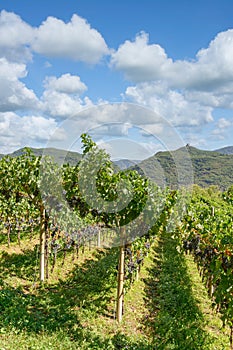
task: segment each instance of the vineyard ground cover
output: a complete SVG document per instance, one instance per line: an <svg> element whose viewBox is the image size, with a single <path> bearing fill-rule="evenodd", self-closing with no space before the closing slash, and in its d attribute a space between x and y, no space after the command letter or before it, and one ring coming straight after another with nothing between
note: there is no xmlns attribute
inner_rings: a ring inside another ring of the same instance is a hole
<svg viewBox="0 0 233 350"><path fill-rule="evenodd" d="M153 263L149 269L149 278L145 279L146 289L146 303L148 310L148 315L146 323L147 330L153 338L154 349L168 350L172 349L187 350L205 349L212 350L225 350L229 348L229 339L223 330L221 330L221 322L219 317L213 313L210 301L202 283L197 270L192 261L177 251L178 241L170 237L169 234L165 234L160 237L157 245L154 249L154 255Z"/></svg>
<svg viewBox="0 0 233 350"><path fill-rule="evenodd" d="M207 289L202 281L200 276L197 270L197 267L193 260L192 255L186 255L185 259L187 266L188 272L190 276L192 284L192 291L195 296L199 306L200 310L205 316L206 322L205 329L215 340L216 344L218 344L218 348L214 347L212 349L224 349L224 350L229 348L229 335L230 331L229 327L223 328L222 322L219 317L216 317L216 313L212 308L211 301L208 295Z"/></svg>
<svg viewBox="0 0 233 350"><path fill-rule="evenodd" d="M114 319L116 288L116 271L118 249L85 249L85 252L73 261L72 253L67 255L64 266L62 256L58 256L58 260L53 273L43 287L34 281L34 276L36 265L36 251L34 247L36 241L23 240L20 249L15 242L9 249L5 245L0 247L1 256L0 273L0 349L10 350L17 349L44 350L63 349L128 349L134 350L177 349L228 349L228 340L222 344L219 339L221 332L218 327L218 321L211 329L206 326L202 314L211 312L206 304L205 296L200 301L204 309L200 311L200 306L190 292L190 280L184 258L167 243L163 242L151 250L142 267L139 281L135 282L126 295L124 305L125 313L122 324L117 325ZM164 301L160 296L158 291L159 285L167 290L165 282L169 282L174 285L174 290L164 294ZM174 313L170 323L166 311L166 301L168 310L170 306L178 307L178 314ZM193 346L183 347L191 343L187 340L181 339L184 333L192 337ZM213 340L213 347L203 347L207 339ZM180 294L182 287L187 284L186 293ZM184 310L187 310L187 317L182 320ZM155 338L155 329L158 343L163 345L157 346ZM195 269L190 273L199 275ZM197 291L201 282L197 280ZM194 318L196 314L200 315L199 319ZM171 269L169 274L168 267L169 263ZM187 305L187 298L191 304Z"/></svg>
<svg viewBox="0 0 233 350"><path fill-rule="evenodd" d="M62 349L114 349L126 342L126 337L120 333L114 319L117 265L118 257L118 249L87 250L73 261L72 254L68 254L64 266L62 266L62 256L58 258L53 274L42 287L38 283L34 286L29 274L23 272L35 269L35 258L34 249L23 249L24 240L20 249L12 244L10 248L0 246L1 255L0 284L0 349ZM133 348L144 349L141 344L128 340Z"/></svg>

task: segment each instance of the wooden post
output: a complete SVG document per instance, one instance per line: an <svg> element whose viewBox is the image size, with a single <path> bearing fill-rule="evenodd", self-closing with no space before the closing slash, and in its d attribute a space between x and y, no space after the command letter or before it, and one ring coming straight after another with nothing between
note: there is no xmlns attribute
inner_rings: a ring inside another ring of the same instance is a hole
<svg viewBox="0 0 233 350"><path fill-rule="evenodd" d="M231 324L230 329L230 349L233 350L233 327Z"/></svg>
<svg viewBox="0 0 233 350"><path fill-rule="evenodd" d="M215 214L215 208L216 207L212 206L212 216L216 215Z"/></svg>
<svg viewBox="0 0 233 350"><path fill-rule="evenodd" d="M136 271L136 281L140 280L139 279L139 266L137 266Z"/></svg>
<svg viewBox="0 0 233 350"><path fill-rule="evenodd" d="M101 233L99 228L97 238L97 247L100 248L101 248Z"/></svg>
<svg viewBox="0 0 233 350"><path fill-rule="evenodd" d="M213 275L211 274L208 278L208 293L211 298L213 295L214 290L213 285Z"/></svg>
<svg viewBox="0 0 233 350"><path fill-rule="evenodd" d="M44 232L45 230L45 245L44 243L45 251L45 258L44 256L45 265L46 279L50 278L49 277L49 237L48 222L48 218L45 212Z"/></svg>
<svg viewBox="0 0 233 350"><path fill-rule="evenodd" d="M8 249L10 246L10 239L11 227L9 222L8 220L9 225L7 230L8 244Z"/></svg>
<svg viewBox="0 0 233 350"><path fill-rule="evenodd" d="M40 281L43 282L45 277L45 210L42 206L40 209Z"/></svg>
<svg viewBox="0 0 233 350"><path fill-rule="evenodd" d="M124 237L125 229L121 227L120 230L121 241L120 252L118 270L118 279L117 298L117 307L116 314L117 322L120 323L122 319L123 311L124 288L124 266L125 250Z"/></svg>

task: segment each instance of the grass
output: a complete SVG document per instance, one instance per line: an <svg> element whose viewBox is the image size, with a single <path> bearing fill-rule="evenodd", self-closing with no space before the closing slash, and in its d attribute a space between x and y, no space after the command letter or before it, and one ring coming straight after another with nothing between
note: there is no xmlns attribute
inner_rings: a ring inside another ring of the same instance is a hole
<svg viewBox="0 0 233 350"><path fill-rule="evenodd" d="M36 246L37 240L31 241L23 239L21 249L14 243L10 248L0 245L0 350L27 349L33 350L74 349L126 349L131 350L180 349L193 349L226 350L228 346L228 338L221 329L221 323L218 317L211 312L211 304L199 278L198 272L190 256L185 257L177 252L175 242L167 236L156 241L141 270L139 281L135 283L125 296L123 321L119 326L115 320L115 309L118 249L86 249L84 253L73 259L72 254L68 254L63 266L61 256L59 257L53 273L42 287L38 282L38 258Z"/></svg>
<svg viewBox="0 0 233 350"><path fill-rule="evenodd" d="M205 329L211 336L214 340L212 348L213 350L224 349L224 350L229 348L229 338L230 330L228 326L223 328L222 323L219 317L216 313L212 308L212 302L208 296L207 291L204 285L201 281L201 278L197 270L196 264L195 264L191 255L186 255L185 259L187 266L187 270L190 276L192 285L192 291L196 299L199 306L200 311L205 315Z"/></svg>
<svg viewBox="0 0 233 350"><path fill-rule="evenodd" d="M146 289L146 303L148 311L146 329L153 338L154 349L164 349L194 350L198 349L203 350L207 349L212 350L216 349L221 350L229 348L229 341L226 335L221 332L221 323L219 317L213 314L208 296L202 284L197 270L191 258L179 253L176 248L177 242L166 234L158 240L158 243L154 250L153 264L149 267L149 278L145 279Z"/></svg>

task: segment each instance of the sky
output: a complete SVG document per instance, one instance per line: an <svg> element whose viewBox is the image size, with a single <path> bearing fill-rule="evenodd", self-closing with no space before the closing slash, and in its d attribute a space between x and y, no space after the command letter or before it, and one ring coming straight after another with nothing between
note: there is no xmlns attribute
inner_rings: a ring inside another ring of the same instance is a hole
<svg viewBox="0 0 233 350"><path fill-rule="evenodd" d="M146 0L142 1L132 0L105 1L83 0L43 0L30 2L25 0L0 1L0 153L7 154L25 146L36 147L53 147L80 151L80 135L84 132L90 133L96 142L116 158L142 159L164 149L175 149L187 144L202 149L212 150L232 145L233 117L233 0Z"/></svg>

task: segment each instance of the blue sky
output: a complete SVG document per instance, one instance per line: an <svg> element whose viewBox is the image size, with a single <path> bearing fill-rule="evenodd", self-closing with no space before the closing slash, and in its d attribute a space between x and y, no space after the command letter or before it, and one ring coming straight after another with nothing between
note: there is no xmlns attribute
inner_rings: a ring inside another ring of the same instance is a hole
<svg viewBox="0 0 233 350"><path fill-rule="evenodd" d="M215 149L233 144L232 138L233 124L233 2L229 0L209 0L183 1L153 0L137 1L133 0L107 1L95 0L43 1L14 0L0 1L0 153L8 153L25 146L39 147L50 146L79 150L79 138L80 134L91 130L97 142L107 148L110 154L114 154L113 146L119 151L117 157L144 158L146 150L148 156L161 149L177 148L187 143L202 149Z"/></svg>

